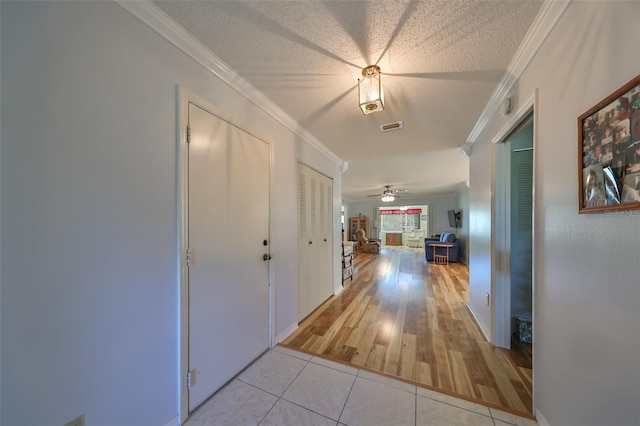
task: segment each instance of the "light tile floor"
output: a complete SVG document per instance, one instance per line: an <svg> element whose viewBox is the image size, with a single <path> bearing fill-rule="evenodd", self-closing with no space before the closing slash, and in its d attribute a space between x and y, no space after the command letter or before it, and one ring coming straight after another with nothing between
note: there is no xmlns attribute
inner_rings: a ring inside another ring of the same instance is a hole
<svg viewBox="0 0 640 426"><path fill-rule="evenodd" d="M266 353L196 410L186 422L186 426L230 425L319 426L323 425L372 426L412 425L417 426L427 425L530 426L538 425L535 421L419 387L400 381L277 346Z"/></svg>

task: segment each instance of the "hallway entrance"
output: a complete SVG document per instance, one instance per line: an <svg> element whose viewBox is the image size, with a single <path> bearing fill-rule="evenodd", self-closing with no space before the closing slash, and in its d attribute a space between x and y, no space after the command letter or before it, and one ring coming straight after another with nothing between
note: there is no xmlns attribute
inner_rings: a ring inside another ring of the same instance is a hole
<svg viewBox="0 0 640 426"><path fill-rule="evenodd" d="M284 346L403 379L440 392L465 398L491 407L495 407L530 416L532 403L530 390L514 367L509 351L492 346L484 337L468 309L468 267L463 264L436 265L425 262L423 249L396 248L383 248L379 254L360 254L356 257L354 281L342 293L331 299L301 323L299 329L283 342Z"/></svg>

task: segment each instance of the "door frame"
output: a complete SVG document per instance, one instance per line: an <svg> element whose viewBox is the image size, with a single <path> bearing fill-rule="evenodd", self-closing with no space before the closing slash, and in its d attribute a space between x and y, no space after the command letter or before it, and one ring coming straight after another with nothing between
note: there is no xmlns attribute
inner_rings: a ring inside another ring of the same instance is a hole
<svg viewBox="0 0 640 426"><path fill-rule="evenodd" d="M531 114L533 115L533 129L532 224L532 320L535 325L536 311L536 287L535 283L536 269L536 231L537 227L536 204L536 186L538 122L539 118L538 99L538 89L535 89L533 95L526 100L510 120L505 124L492 141L494 147L493 190L494 196L492 208L492 237L491 246L493 254L492 259L492 272L491 287L493 303L491 303L491 343L496 346L510 348L510 332L511 328L510 307L510 260L511 234L510 213L507 211L510 205L510 195L509 186L504 180L509 178L503 173L501 177L497 170L500 161L510 161L505 144L501 145L512 131ZM535 326L532 332L532 358L533 372L532 407L535 407L536 360L535 355Z"/></svg>
<svg viewBox="0 0 640 426"><path fill-rule="evenodd" d="M178 248L177 259L178 297L178 358L177 367L178 399L178 415L179 423L183 424L187 419L189 414L189 392L187 386L187 374L189 367L189 270L187 266L189 202L188 189L189 157L187 140L188 110L189 103L193 104L232 125L266 143L269 148L269 248L273 254L272 237L272 230L273 204L271 198L273 191L273 147L270 142L234 122L216 106L187 89L176 85L177 115L176 139L177 143L177 230ZM268 344L271 349L274 343L274 289L273 282L274 268L269 260L268 275Z"/></svg>

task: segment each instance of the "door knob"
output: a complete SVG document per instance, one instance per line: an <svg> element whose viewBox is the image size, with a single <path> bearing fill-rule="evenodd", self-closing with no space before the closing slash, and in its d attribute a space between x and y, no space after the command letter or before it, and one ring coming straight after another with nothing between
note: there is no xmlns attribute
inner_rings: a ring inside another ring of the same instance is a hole
<svg viewBox="0 0 640 426"><path fill-rule="evenodd" d="M264 254L263 256L263 260L266 261L270 260L271 259L271 255L269 254Z"/></svg>

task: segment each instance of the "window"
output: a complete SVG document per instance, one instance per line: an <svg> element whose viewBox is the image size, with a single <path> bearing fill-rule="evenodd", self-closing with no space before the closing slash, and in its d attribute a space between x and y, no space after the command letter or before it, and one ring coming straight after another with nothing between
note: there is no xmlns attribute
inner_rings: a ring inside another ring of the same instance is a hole
<svg viewBox="0 0 640 426"><path fill-rule="evenodd" d="M384 209L380 209L381 230L384 232L409 232L415 229L420 229L420 215L422 210L418 208L408 209L409 208L391 209Z"/></svg>

